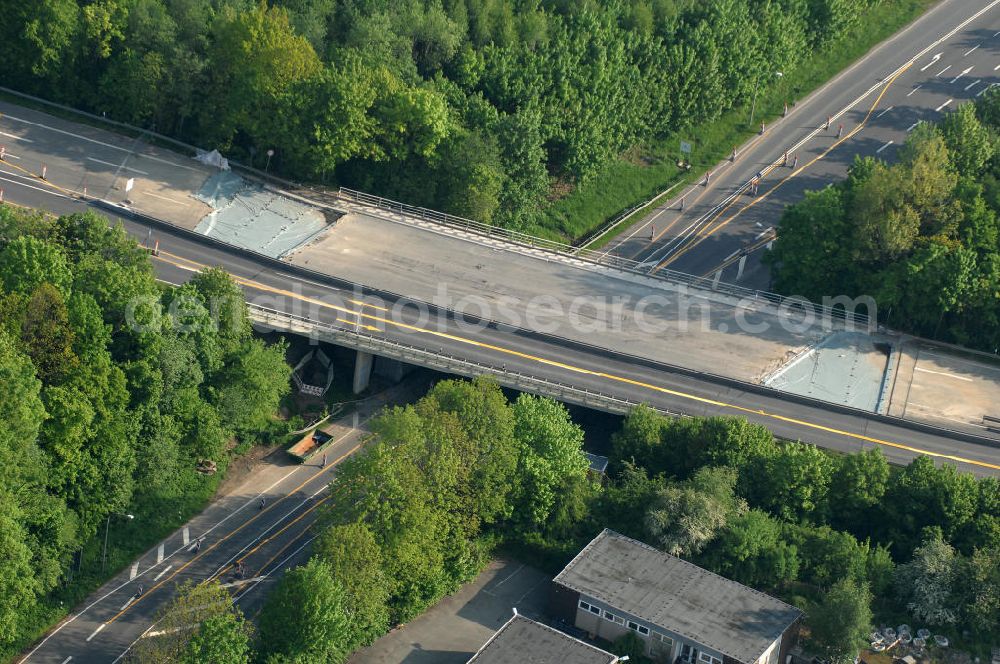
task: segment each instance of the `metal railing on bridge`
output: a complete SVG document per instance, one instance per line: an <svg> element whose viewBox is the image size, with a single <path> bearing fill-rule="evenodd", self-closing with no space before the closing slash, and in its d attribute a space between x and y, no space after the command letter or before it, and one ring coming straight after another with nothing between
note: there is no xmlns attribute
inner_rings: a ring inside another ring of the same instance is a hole
<svg viewBox="0 0 1000 664"><path fill-rule="evenodd" d="M335 325L313 321L305 317L247 303L249 313L254 322L273 330L305 335L338 345L443 372L469 377L492 375L503 386L548 397L578 405L618 414L625 414L641 403L611 394L589 390L546 378L508 370L504 367L474 361L445 353L391 340L371 332L359 325ZM657 408L659 413L677 417L683 414Z"/></svg>

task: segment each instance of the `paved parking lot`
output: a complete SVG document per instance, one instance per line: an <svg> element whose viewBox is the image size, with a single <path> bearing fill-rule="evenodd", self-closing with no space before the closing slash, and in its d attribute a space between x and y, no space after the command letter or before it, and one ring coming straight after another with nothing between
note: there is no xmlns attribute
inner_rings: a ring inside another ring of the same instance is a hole
<svg viewBox="0 0 1000 664"><path fill-rule="evenodd" d="M514 607L520 613L536 619L543 618L548 596L551 577L536 569L511 560L502 559L494 561L473 581L443 600L412 622L394 630L369 647L354 654L349 664L463 664L511 617Z"/></svg>

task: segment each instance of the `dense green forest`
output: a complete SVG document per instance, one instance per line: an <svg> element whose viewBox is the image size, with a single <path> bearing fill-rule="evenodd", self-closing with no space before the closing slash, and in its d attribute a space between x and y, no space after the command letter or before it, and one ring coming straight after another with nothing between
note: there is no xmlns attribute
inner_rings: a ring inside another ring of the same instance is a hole
<svg viewBox="0 0 1000 664"><path fill-rule="evenodd" d="M860 23L877 0L314 0L1 0L0 78L6 85L221 150L262 168L269 148L275 151L270 167L290 177L340 184L514 228L528 227L548 198L588 179L627 150L687 126L710 121L775 83L775 71L790 72L812 53Z"/></svg>
<svg viewBox="0 0 1000 664"><path fill-rule="evenodd" d="M223 271L209 269L176 289L156 283L148 254L119 227L109 228L107 219L87 212L54 219L0 205L0 598L0 656L63 614L62 600L73 603L104 577L100 544L108 518L114 521L114 530L144 547L174 527L209 498L220 475L203 476L194 469L199 459L215 460L221 469L259 435L281 426L271 420L283 395L290 389L284 344L267 345L252 335L241 292ZM113 558L110 568L126 561Z"/></svg>
<svg viewBox="0 0 1000 664"><path fill-rule="evenodd" d="M803 201L786 209L781 219L774 248L767 258L774 268L775 285L781 292L803 295L818 302L824 295L872 295L878 303L879 320L904 331L994 352L1000 347L1000 154L997 132L1000 128L1000 90L991 89L974 104L966 104L949 113L938 124L922 123L913 130L892 166L873 158L856 159L844 181L807 195Z"/></svg>
<svg viewBox="0 0 1000 664"><path fill-rule="evenodd" d="M777 442L768 430L738 418L667 419L644 407L632 412L612 441L610 476L602 483L590 473L582 449L583 433L561 404L523 394L511 403L495 383L479 378L474 381L441 381L417 404L385 411L373 423L377 439L338 469L310 562L283 577L260 614L256 641L227 603L218 603L216 619L170 643L173 661L150 656L140 662L193 661L180 655L202 646L204 630L219 629L227 649L246 654L231 662L344 662L349 653L416 615L475 576L499 547L554 574L603 527L613 528L741 582L782 597L806 610L810 649L837 662L849 662L875 622L927 624L977 653L1000 628L1000 482L957 472L954 466L937 467L925 456L902 468L891 468L879 450L835 456L805 444ZM627 655L628 642L615 649Z"/></svg>

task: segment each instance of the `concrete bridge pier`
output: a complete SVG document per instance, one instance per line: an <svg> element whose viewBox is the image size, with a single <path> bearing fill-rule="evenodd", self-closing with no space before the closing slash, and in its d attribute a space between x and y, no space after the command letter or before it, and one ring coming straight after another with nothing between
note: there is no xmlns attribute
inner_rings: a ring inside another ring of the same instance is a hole
<svg viewBox="0 0 1000 664"><path fill-rule="evenodd" d="M369 384L374 361L374 356L370 353L358 350L356 354L353 382L353 390L354 394L359 394L365 390Z"/></svg>
<svg viewBox="0 0 1000 664"><path fill-rule="evenodd" d="M415 368L413 365L394 359L378 356L374 363L374 373L379 376L385 378L393 383L398 383Z"/></svg>

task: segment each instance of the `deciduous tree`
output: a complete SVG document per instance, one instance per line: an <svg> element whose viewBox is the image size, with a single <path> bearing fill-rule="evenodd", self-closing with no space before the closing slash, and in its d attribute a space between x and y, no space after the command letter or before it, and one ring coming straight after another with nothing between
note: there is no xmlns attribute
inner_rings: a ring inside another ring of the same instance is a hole
<svg viewBox="0 0 1000 664"><path fill-rule="evenodd" d="M870 606L872 597L867 585L848 578L839 581L824 594L822 600L810 607L807 619L809 625L812 644L837 664L846 664L854 660L858 652L866 644L866 637L870 630L873 617Z"/></svg>
<svg viewBox="0 0 1000 664"><path fill-rule="evenodd" d="M337 580L329 564L318 558L313 558L303 566L288 571L270 594L260 616L259 622L261 651L264 656L278 656L279 660L314 663L326 662L333 664L345 661L349 652L350 611L348 597L343 587Z"/></svg>

